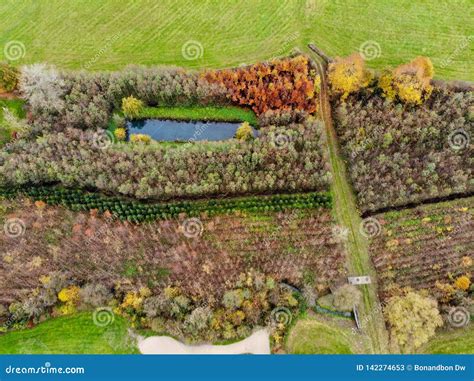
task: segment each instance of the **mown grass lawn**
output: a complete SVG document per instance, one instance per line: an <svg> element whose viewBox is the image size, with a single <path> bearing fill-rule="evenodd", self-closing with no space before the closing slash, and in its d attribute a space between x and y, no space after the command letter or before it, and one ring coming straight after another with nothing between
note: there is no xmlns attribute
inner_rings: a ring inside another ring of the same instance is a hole
<svg viewBox="0 0 474 381"><path fill-rule="evenodd" d="M423 347L420 352L428 354L474 354L474 325L470 323L470 326L466 328L442 332L438 334Z"/></svg>
<svg viewBox="0 0 474 381"><path fill-rule="evenodd" d="M57 0L18 0L0 2L0 60L4 58L4 48L10 41L19 41L26 47L16 64L46 61L68 68L84 68L92 70L121 68L129 63L174 65L195 68L228 67L288 54L295 47L313 41L331 55L345 55L357 50L364 41L376 41L380 46L382 55L368 62L371 67L379 68L388 65L396 65L420 55L430 56L433 60L438 78L474 80L474 69L471 64L473 51L472 44L464 43L473 35L469 10L473 4L468 0L461 0L454 2L401 0L397 1L381 0L277 0L221 1L175 0L119 2L107 0L68 2ZM191 48L183 54L184 46Z"/></svg>
<svg viewBox="0 0 474 381"><path fill-rule="evenodd" d="M305 318L298 321L291 330L288 337L286 345L288 353L295 354L352 354L349 342L341 331L337 329L311 318Z"/></svg>
<svg viewBox="0 0 474 381"><path fill-rule="evenodd" d="M15 331L0 335L0 354L123 354L138 353L136 346L129 338L127 330L128 324L122 317L115 316L114 321L106 327L100 327L94 324L92 313L81 313L74 315L57 318L46 321L31 329Z"/></svg>

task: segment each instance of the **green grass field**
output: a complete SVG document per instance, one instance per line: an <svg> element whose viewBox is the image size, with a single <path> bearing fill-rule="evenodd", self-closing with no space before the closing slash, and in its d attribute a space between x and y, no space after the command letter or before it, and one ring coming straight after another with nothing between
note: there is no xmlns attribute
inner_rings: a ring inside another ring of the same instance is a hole
<svg viewBox="0 0 474 381"><path fill-rule="evenodd" d="M291 330L288 337L286 345L289 354L352 354L350 347L349 342L342 331L317 321L311 318L305 318L298 321Z"/></svg>
<svg viewBox="0 0 474 381"><path fill-rule="evenodd" d="M131 341L127 340L128 336L127 330L128 326L125 320L119 316L115 316L114 321L106 327L100 327L94 324L91 312L78 314L49 320L31 329L10 332L0 336L0 354L121 354L138 353L138 350Z"/></svg>
<svg viewBox="0 0 474 381"><path fill-rule="evenodd" d="M156 64L185 66L193 68L226 67L263 60L287 54L295 47L313 41L331 55L345 55L357 50L365 41L376 41L380 46L380 56L368 62L374 68L398 64L422 54L432 57L438 77L455 79L474 80L474 70L471 64L473 50L468 40L474 33L468 10L473 4L468 0L462 0L449 2L369 0L354 1L346 0L251 0L244 2L211 0L205 2L194 0L139 0L127 3L116 0L76 1L66 3L60 0L19 0L0 2L2 21L0 25L0 59L4 59L7 43L20 42L20 52L11 50L17 64L46 61L68 68L86 68L90 70L116 69L132 63L149 65ZM182 51L185 46L191 47L186 56ZM195 40L196 51L191 50Z"/></svg>
<svg viewBox="0 0 474 381"><path fill-rule="evenodd" d="M424 346L420 352L428 354L474 354L474 325L471 324L470 327L463 329L458 329L451 331L443 332L438 334Z"/></svg>

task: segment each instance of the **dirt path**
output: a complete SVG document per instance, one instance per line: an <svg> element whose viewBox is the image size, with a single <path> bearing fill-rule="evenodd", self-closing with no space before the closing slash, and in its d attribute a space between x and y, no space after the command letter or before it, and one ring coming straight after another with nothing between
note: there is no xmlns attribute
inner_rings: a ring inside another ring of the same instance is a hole
<svg viewBox="0 0 474 381"><path fill-rule="evenodd" d="M356 204L355 196L350 184L345 164L339 151L338 141L332 118L325 67L318 55L306 48L307 53L317 68L321 76L321 89L320 104L321 112L326 129L333 177L333 185L334 209L336 220L340 226L348 229L347 249L349 254L348 265L350 275L370 275L372 280L370 285L359 286L363 294L363 303L360 307L359 316L364 332L370 337L369 350L373 353L388 353L387 334L383 317L381 311L377 291L377 282L376 273L369 256L367 239L360 233L361 219Z"/></svg>
<svg viewBox="0 0 474 381"><path fill-rule="evenodd" d="M141 338L138 339L138 348L142 354L243 354L247 353L254 354L271 354L270 347L269 332L265 329L261 329L242 341L226 345L187 345L167 336L153 336L145 339Z"/></svg>

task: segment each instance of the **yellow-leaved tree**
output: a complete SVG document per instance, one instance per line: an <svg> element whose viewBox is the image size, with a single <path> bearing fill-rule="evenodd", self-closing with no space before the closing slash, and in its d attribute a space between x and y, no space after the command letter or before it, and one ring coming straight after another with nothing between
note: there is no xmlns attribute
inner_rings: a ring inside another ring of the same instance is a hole
<svg viewBox="0 0 474 381"><path fill-rule="evenodd" d="M250 140L254 137L252 128L248 122L243 122L239 127L236 132L236 133L235 137L240 140L244 140L245 141Z"/></svg>
<svg viewBox="0 0 474 381"><path fill-rule="evenodd" d="M328 77L331 89L334 94L340 95L343 100L347 98L349 94L356 92L363 88L367 87L370 83L373 77L372 73L367 70L364 59L362 57L359 53L355 53L345 58L337 57L328 67Z"/></svg>
<svg viewBox="0 0 474 381"><path fill-rule="evenodd" d="M141 111L143 107L143 101L139 100L132 96L121 99L123 100L122 101L122 110L125 116L130 117L134 117L138 116Z"/></svg>
<svg viewBox="0 0 474 381"><path fill-rule="evenodd" d="M402 102L408 104L417 105L421 104L429 98L432 92L433 88L431 84L431 80L434 74L433 66L430 59L426 57L418 57L409 63L401 65L393 70L387 70L379 77L379 86L382 90L385 97L391 100L397 99Z"/></svg>

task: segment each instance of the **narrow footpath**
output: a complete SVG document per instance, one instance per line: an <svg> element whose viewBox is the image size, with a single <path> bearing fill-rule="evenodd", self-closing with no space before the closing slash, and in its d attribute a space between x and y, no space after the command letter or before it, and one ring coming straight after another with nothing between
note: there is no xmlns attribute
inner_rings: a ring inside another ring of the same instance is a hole
<svg viewBox="0 0 474 381"><path fill-rule="evenodd" d="M305 52L309 57L321 76L320 110L326 129L333 179L332 191L334 199L334 210L336 221L340 226L348 229L347 250L349 256L347 262L349 272L351 276L367 275L371 276L372 284L359 286L363 294L363 302L359 309L359 319L361 323L363 332L371 339L367 345L369 353L388 353L388 336L378 297L376 273L369 255L367 238L360 233L361 219L356 204L355 196L350 183L345 164L340 153L337 137L332 117L326 73L327 65L324 59L319 55L307 48Z"/></svg>

